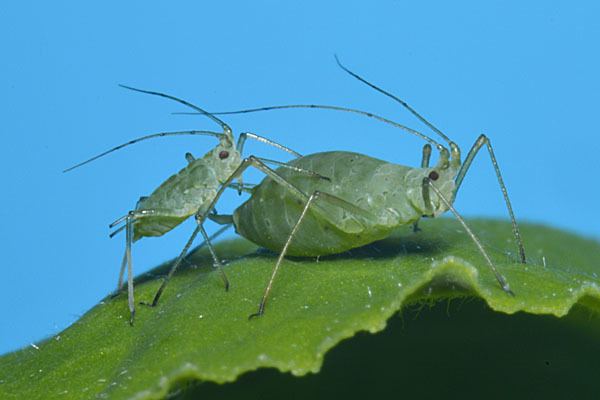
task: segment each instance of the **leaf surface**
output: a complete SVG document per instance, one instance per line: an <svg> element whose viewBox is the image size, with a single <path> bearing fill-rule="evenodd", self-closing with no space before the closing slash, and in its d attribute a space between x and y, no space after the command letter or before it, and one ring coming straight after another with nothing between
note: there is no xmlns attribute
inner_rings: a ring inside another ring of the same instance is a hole
<svg viewBox="0 0 600 400"><path fill-rule="evenodd" d="M344 339L354 336L359 331L377 332L385 328L389 318L408 305L433 303L442 299L479 297L493 310L509 314L520 312L565 316L576 303L593 313L600 311L600 243L542 226L522 225L529 265L517 264L509 223L475 219L469 222L510 284L515 296L504 294L474 245L455 221L439 219L424 221L421 232L415 233L407 229L388 239L339 255L318 259L287 259L277 279L263 317L249 321L248 316L255 312L277 256L241 239L218 244L218 254L229 261L225 269L231 284L230 290L225 292L219 274L211 270L211 260L204 251L196 251L188 260L199 268L185 268L175 275L156 308L139 306L134 327L129 326L125 294L101 302L65 331L40 344L0 357L0 398L61 398L160 399L184 381L197 380L221 383L234 381L242 374L263 367L270 367L299 376L319 371L326 353ZM138 278L136 284L137 300L150 301L168 267L168 263Z"/></svg>

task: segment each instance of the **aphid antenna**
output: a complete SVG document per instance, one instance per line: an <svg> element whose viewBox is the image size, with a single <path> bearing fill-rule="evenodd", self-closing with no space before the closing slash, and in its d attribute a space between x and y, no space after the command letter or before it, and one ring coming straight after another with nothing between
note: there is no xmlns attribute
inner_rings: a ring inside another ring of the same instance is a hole
<svg viewBox="0 0 600 400"><path fill-rule="evenodd" d="M163 132L139 137L112 148L64 170L63 173L68 172L91 162L108 154L128 146L142 141L159 137L186 135L207 135L221 138L225 137L230 143L234 143L233 134L231 128L223 121L214 115L199 107L189 102L171 95L160 92L150 91L136 88L120 84L117 86L130 90L138 92L157 96L169 99L184 105L211 119L223 128L223 133L201 130L169 132Z"/></svg>
<svg viewBox="0 0 600 400"><path fill-rule="evenodd" d="M190 135L197 136L212 136L220 138L226 136L224 133L209 131L194 130L192 131L163 132L148 135L136 138L107 150L73 166L63 170L63 174L96 160L113 152L142 141L154 138L172 136Z"/></svg>
<svg viewBox="0 0 600 400"><path fill-rule="evenodd" d="M184 105L190 108L195 110L211 119L216 123L220 125L224 132L226 134L233 140L232 130L226 123L214 115L198 106L177 97L160 92L145 90L136 88L121 84L118 85L121 87L130 90L142 93L148 94L165 98L169 99Z"/></svg>
<svg viewBox="0 0 600 400"><path fill-rule="evenodd" d="M413 108L406 102L395 95L387 91L372 83L358 74L354 72L341 63L337 55L334 55L337 65L344 71L356 79L375 90L392 99L400 104L418 119L427 126L447 143L451 148L457 145L452 140L439 129L430 122Z"/></svg>
<svg viewBox="0 0 600 400"><path fill-rule="evenodd" d="M436 147L438 150L442 151L446 148L435 140L427 135L394 121L370 112L352 108L331 105L311 104L293 104L289 105L283 105L269 106L230 111L224 111L210 112L214 115L229 115L268 111L286 109L298 109L302 108L317 109L340 111L362 115L393 126L418 137ZM190 112L173 112L174 115L198 115L198 113Z"/></svg>

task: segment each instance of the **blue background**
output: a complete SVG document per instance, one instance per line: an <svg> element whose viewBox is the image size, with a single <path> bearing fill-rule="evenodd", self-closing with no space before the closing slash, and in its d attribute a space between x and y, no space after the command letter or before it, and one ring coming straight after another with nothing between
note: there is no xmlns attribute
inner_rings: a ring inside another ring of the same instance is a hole
<svg viewBox="0 0 600 400"><path fill-rule="evenodd" d="M519 220L564 228L591 237L600 238L597 210L600 141L597 115L600 102L598 3L590 1L562 5L544 1L520 2L307 1L299 2L171 2L160 5L135 2L9 2L0 9L1 158L0 233L3 287L0 293L0 353L25 346L64 329L114 288L125 238L108 239L108 224L134 207L139 196L149 194L161 181L185 165L184 152L201 155L216 142L210 138L178 138L153 140L127 149L66 175L61 170L109 147L147 133L184 129L218 129L205 118L170 115L183 108L168 101L119 89L118 83L167 92L211 110L303 102L345 105L371 110L426 132L422 125L396 104L344 75L332 60L336 52L346 65L406 100L461 145L465 153L480 132L490 135ZM354 150L402 164L419 165L422 141L362 117L307 110L273 112L225 118L237 133L253 130L305 153L336 149ZM466 215L506 218L505 208L485 151L475 162L455 206ZM189 222L163 238L143 240L133 248L137 274L177 254L193 227ZM288 159L262 145L250 142L246 153ZM232 209L241 200L232 194L218 206L221 213Z"/></svg>

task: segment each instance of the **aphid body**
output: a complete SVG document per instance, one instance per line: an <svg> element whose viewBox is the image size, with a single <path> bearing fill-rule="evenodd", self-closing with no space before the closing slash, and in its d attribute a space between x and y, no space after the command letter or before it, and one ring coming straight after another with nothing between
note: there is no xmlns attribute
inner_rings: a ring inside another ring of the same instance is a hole
<svg viewBox="0 0 600 400"><path fill-rule="evenodd" d="M434 192L429 195L429 201L425 198L428 187L423 185L424 179L437 175L436 186L447 199L453 199L457 169L450 164L433 168L413 168L390 163L357 153L336 151L308 155L291 161L291 165L318 173L331 179L331 182L310 180L282 169L277 171L281 177L307 195L317 192L325 194L309 208L287 250L288 255L299 256L314 256L335 254L385 238L400 226L414 223L424 216L438 216L449 209ZM261 246L277 251L281 250L304 208L308 197L300 198L287 188L267 177L261 184L254 188L251 197L234 211L233 218L238 233Z"/></svg>
<svg viewBox="0 0 600 400"><path fill-rule="evenodd" d="M193 215L209 213L208 207L221 185L239 166L242 160L234 145L233 138L224 134L220 139L220 143L201 158L194 159L188 156L188 165L165 181L147 197L141 198L136 207L136 211L147 210L153 210L141 218L137 218L133 224L134 241L146 236L160 236L168 232Z"/></svg>

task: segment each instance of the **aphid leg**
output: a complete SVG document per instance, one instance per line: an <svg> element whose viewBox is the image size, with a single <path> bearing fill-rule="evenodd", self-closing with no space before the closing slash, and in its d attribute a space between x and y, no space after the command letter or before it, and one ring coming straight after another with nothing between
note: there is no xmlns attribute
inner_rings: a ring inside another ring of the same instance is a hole
<svg viewBox="0 0 600 400"><path fill-rule="evenodd" d="M432 148L430 144L425 144L423 147L421 164L421 168L429 168L430 161L432 150ZM413 233L416 233L421 231L421 230L418 225L418 219L417 221L413 223ZM425 204L430 204L426 202Z"/></svg>
<svg viewBox="0 0 600 400"><path fill-rule="evenodd" d="M255 184L248 184L244 183L240 185L240 184L236 182L237 183L230 183L228 187L239 191L248 193L252 193L252 189L257 185Z"/></svg>
<svg viewBox="0 0 600 400"><path fill-rule="evenodd" d="M196 160L196 159L191 153L187 152L185 155L186 161L190 164Z"/></svg>
<svg viewBox="0 0 600 400"><path fill-rule="evenodd" d="M441 192L435 186L430 179L425 177L423 183L430 187L444 204L455 216L477 247L480 252L483 256L494 274L496 279L504 291L509 295L514 296L514 294L505 278L499 273L491 259L478 238L472 231L458 212L453 206L450 200L445 198Z"/></svg>
<svg viewBox="0 0 600 400"><path fill-rule="evenodd" d="M191 252L199 251L203 246L207 245L215 263L214 266L218 268L221 273L224 280L226 291L229 287L229 282L221 266L221 264L217 257L211 242L232 226L228 224L209 237L207 236L205 231L201 225L198 225L186 244L186 245L178 257L174 262L154 297L152 303L142 302L140 304L151 306L156 306L161 295L171 278L185 258L185 257L195 238L200 231L206 239Z"/></svg>
<svg viewBox="0 0 600 400"><path fill-rule="evenodd" d="M113 298L119 295L124 288L123 279L126 266L127 262L126 253L124 253L124 254L121 265L118 280L117 287L115 291L110 297Z"/></svg>
<svg viewBox="0 0 600 400"><path fill-rule="evenodd" d="M274 268L259 305L258 311L255 313L250 315L249 318L250 319L263 315L267 299L270 292L276 275L289 246L295 235L311 204L320 196L320 192L315 191L308 199L297 221L293 227L281 251Z"/></svg>
<svg viewBox="0 0 600 400"><path fill-rule="evenodd" d="M432 148L430 144L425 144L423 147L422 153L421 168L429 168L430 161L432 150Z"/></svg>
<svg viewBox="0 0 600 400"><path fill-rule="evenodd" d="M248 167L253 166L265 173L278 182L288 183L273 170L259 160L255 156L250 156L242 161L240 165L227 179L221 186L213 198L210 204L206 209L213 210L225 189L231 186L234 180L238 178ZM156 293L152 302L146 305L156 306L166 286L189 250L197 234L203 229L202 226L210 212L205 213L198 213L196 216L197 226L167 275ZM301 191L294 187L291 188L302 195L304 194Z"/></svg>
<svg viewBox="0 0 600 400"><path fill-rule="evenodd" d="M251 138L263 143L270 145L288 153L298 158L302 156L301 154L291 149L272 140L256 134L251 132L244 132L239 135L237 145L237 149L240 154L242 154L244 145L247 138Z"/></svg>
<svg viewBox="0 0 600 400"><path fill-rule="evenodd" d="M212 221L218 224L223 225L231 225L234 223L233 218L233 216L229 214L218 214L215 212L208 214L208 218Z"/></svg>
<svg viewBox="0 0 600 400"><path fill-rule="evenodd" d="M453 202L465 176L474 159L481 147L485 144L490 156L491 161L495 171L500 188L502 192L509 215L511 220L514 238L518 248L520 262L524 264L526 263L526 257L524 247L521 236L506 188L491 144L489 138L483 134L478 137L478 138L470 150L465 159L465 160L458 173L455 180L456 185L453 196L452 202Z"/></svg>
<svg viewBox="0 0 600 400"><path fill-rule="evenodd" d="M418 222L418 220L412 224L412 229L413 233L417 233L422 231L422 230L418 225L419 220Z"/></svg>
<svg viewBox="0 0 600 400"><path fill-rule="evenodd" d="M133 277L133 270L131 253L131 249L133 234L133 224L132 222L135 217L135 212L131 211L128 215L126 222L126 259L128 267L127 269L128 291L128 304L130 312L130 325L133 325L134 320L135 316L135 302L134 298Z"/></svg>
<svg viewBox="0 0 600 400"><path fill-rule="evenodd" d="M305 174L312 177L329 181L331 181L331 179L327 177L321 175L313 171L308 170L304 169L282 162L270 159L256 157L264 163L277 165L279 167L291 170L297 173L301 174Z"/></svg>
<svg viewBox="0 0 600 400"><path fill-rule="evenodd" d="M228 291L230 285L227 277L223 269L221 262L217 256L209 237L206 232L202 225L200 225L200 230L205 240L205 242L213 259L213 267L217 269L220 273L224 282L225 290Z"/></svg>
<svg viewBox="0 0 600 400"><path fill-rule="evenodd" d="M122 263L120 269L116 291L111 296L111 298L116 296L124 289L123 280L125 270L127 262L126 251L123 256ZM129 214L121 218L111 224L110 227L111 228L117 225L126 220ZM125 224L111 233L110 236L111 238L126 228L127 225ZM141 202L148 198L147 196L141 196L136 204L136 210L138 210Z"/></svg>
<svg viewBox="0 0 600 400"><path fill-rule="evenodd" d="M264 292L260 302L259 307L257 312L249 316L249 319L259 317L264 314L264 309L277 274L289 247L295 236L311 205L314 207L317 200L327 201L334 206L342 208L358 216L371 220L375 217L371 213L344 200L324 192L315 191L307 200L301 213L297 221L293 227L281 251ZM355 219L359 224L361 221L355 218Z"/></svg>
<svg viewBox="0 0 600 400"><path fill-rule="evenodd" d="M127 265L127 278L128 304L130 312L130 325L133 325L135 314L135 306L133 282L133 271L131 251L133 240L133 224L136 219L146 216L155 214L155 210L140 210L136 209L131 211L126 215L113 222L109 227L112 228L121 223L125 222L125 225L110 234L110 238L122 230L126 230L126 243L125 254L122 263L119 275L117 292L112 297L116 296L123 287L123 278L125 267Z"/></svg>
<svg viewBox="0 0 600 400"><path fill-rule="evenodd" d="M251 132L243 132L239 136L237 144L237 149L239 154L243 154L243 150L245 143L248 138L251 138L257 141L270 145L288 153L291 154L297 158L302 156L301 154L291 149L272 140L256 134ZM240 175L238 179L239 185L243 185L242 175ZM237 193L241 195L241 189L239 189Z"/></svg>
<svg viewBox="0 0 600 400"><path fill-rule="evenodd" d="M237 169L224 181L211 202L206 209L213 210L225 189L234 183L231 183L238 178L247 168L252 167L256 168L270 177L279 184L282 185L294 195L306 201L308 196L300 190L283 178L274 170L268 166L255 156L249 156L242 161ZM210 214L210 212L202 215L197 216L199 223L203 223Z"/></svg>
<svg viewBox="0 0 600 400"><path fill-rule="evenodd" d="M185 257L194 240L199 232L203 230L202 226L203 225L199 223L194 230L192 234L184 247L175 261L172 265L166 277L164 278L151 303L142 302L141 304L147 305L152 307L156 306L165 288L173 275Z"/></svg>
<svg viewBox="0 0 600 400"><path fill-rule="evenodd" d="M212 242L226 231L233 226L232 223L224 223L222 227L210 236L208 241L204 241L189 252L188 257L188 258L192 257L195 253L199 251L209 242Z"/></svg>

